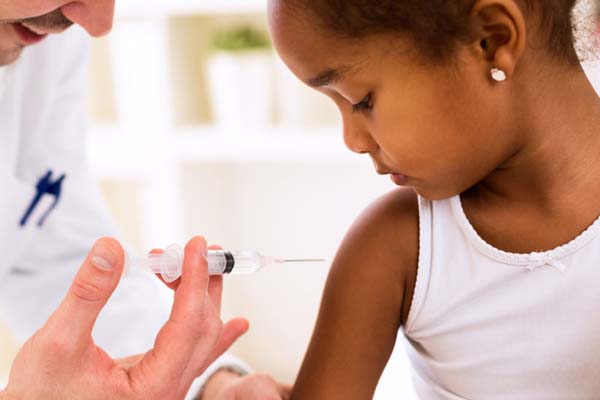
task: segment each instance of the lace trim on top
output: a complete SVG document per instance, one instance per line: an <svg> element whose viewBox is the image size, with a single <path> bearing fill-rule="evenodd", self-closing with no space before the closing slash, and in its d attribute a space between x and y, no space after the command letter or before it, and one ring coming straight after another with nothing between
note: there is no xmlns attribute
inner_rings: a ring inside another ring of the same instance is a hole
<svg viewBox="0 0 600 400"><path fill-rule="evenodd" d="M507 264L517 266L522 266L530 270L547 265L553 266L563 273L566 271L567 267L560 260L582 248L595 238L600 234L600 216L595 222L576 238L568 243L551 250L543 252L534 252L526 254L510 253L496 248L491 245L482 239L468 220L463 208L460 196L456 196L450 199L453 213L462 230L472 244L482 253L488 257Z"/></svg>

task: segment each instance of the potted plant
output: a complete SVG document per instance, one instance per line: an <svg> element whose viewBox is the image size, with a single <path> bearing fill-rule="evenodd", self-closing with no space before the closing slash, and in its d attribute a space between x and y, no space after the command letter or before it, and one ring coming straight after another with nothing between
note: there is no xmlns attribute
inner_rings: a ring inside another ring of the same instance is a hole
<svg viewBox="0 0 600 400"><path fill-rule="evenodd" d="M249 25L244 25L225 29L217 32L212 41L212 54L207 64L208 81L214 118L217 124L236 129L261 127L272 123L274 111L273 61L270 42L265 31Z"/></svg>

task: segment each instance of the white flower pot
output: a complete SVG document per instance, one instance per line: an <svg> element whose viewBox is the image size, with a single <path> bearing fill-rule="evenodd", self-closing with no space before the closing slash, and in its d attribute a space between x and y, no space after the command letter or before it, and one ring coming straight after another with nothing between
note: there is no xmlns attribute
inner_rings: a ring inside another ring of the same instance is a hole
<svg viewBox="0 0 600 400"><path fill-rule="evenodd" d="M225 128L232 129L232 133L241 133L245 129L254 129L273 124L274 119L273 72L272 56L270 51L258 51L254 52L228 53L217 53L208 60L207 70L209 91L215 123Z"/></svg>

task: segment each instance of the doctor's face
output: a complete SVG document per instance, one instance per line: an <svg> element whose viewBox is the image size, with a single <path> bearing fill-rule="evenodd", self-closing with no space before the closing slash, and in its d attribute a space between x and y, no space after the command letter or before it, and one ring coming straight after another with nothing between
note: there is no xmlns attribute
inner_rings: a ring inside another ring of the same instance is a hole
<svg viewBox="0 0 600 400"><path fill-rule="evenodd" d="M39 43L49 34L61 33L74 23L82 26L91 36L100 36L110 31L112 26L114 11L114 0L0 0L0 66L10 64L17 60L25 47Z"/></svg>

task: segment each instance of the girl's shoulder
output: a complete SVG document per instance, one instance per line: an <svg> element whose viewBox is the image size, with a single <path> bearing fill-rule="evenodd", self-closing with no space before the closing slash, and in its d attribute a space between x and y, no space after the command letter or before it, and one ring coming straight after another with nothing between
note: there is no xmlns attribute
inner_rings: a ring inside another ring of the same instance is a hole
<svg viewBox="0 0 600 400"><path fill-rule="evenodd" d="M390 283L401 286L402 290L394 292L403 294L398 300L401 310L402 322L406 321L410 308L417 272L419 245L419 202L417 194L411 188L399 188L388 193L375 200L358 218L352 226L345 238L336 258L351 260L363 259L364 263L339 262L340 274L359 275L351 268L359 268L368 267L374 291L389 290Z"/></svg>
<svg viewBox="0 0 600 400"><path fill-rule="evenodd" d="M400 189L384 195L365 210L349 230L333 262L327 281L314 334L294 389L294 398L372 398L376 385L394 347L398 331L409 310L417 268L419 211L417 195L410 190Z"/></svg>

